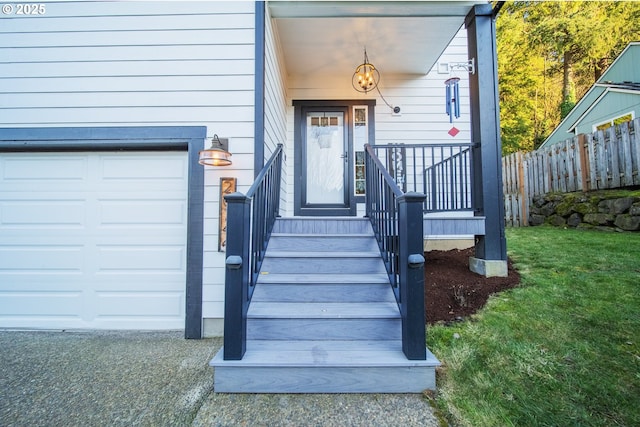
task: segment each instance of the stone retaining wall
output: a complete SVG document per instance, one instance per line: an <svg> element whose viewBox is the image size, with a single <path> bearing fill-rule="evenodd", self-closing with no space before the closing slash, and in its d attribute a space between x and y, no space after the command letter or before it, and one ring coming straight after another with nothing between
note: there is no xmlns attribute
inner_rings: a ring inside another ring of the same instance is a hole
<svg viewBox="0 0 640 427"><path fill-rule="evenodd" d="M556 226L584 229L597 229L605 231L640 231L640 196L635 192L621 195L620 191L612 192L601 191L592 193L582 193L550 194L534 197L533 202L530 207L529 225L533 226L548 224Z"/></svg>

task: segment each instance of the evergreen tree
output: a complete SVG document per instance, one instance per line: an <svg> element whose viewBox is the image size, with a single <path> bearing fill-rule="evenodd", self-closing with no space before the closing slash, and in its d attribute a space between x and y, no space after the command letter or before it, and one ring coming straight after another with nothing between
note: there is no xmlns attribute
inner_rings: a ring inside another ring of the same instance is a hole
<svg viewBox="0 0 640 427"><path fill-rule="evenodd" d="M591 86L630 41L640 41L640 2L588 1L563 2L551 1L515 1L506 3L498 17L497 26L498 60L500 87L501 120L504 154L520 150L528 151L537 148Z"/></svg>

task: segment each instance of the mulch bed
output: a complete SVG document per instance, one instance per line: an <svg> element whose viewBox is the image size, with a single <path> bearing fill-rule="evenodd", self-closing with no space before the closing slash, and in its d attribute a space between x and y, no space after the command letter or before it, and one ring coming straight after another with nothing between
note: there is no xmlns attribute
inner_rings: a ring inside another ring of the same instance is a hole
<svg viewBox="0 0 640 427"><path fill-rule="evenodd" d="M508 264L508 277L498 277L486 278L469 270L469 258L475 253L473 248L463 250L433 251L425 252L425 298L427 323L459 321L472 314L484 306L488 298L492 294L517 286L521 278L509 259Z"/></svg>

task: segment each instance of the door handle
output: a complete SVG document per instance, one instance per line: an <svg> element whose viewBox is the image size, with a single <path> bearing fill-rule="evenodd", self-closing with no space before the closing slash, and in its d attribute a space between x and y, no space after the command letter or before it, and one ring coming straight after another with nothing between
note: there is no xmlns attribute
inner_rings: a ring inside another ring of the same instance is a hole
<svg viewBox="0 0 640 427"><path fill-rule="evenodd" d="M346 159L345 160L345 162L348 162L348 153L346 152L342 154L341 153L340 158Z"/></svg>

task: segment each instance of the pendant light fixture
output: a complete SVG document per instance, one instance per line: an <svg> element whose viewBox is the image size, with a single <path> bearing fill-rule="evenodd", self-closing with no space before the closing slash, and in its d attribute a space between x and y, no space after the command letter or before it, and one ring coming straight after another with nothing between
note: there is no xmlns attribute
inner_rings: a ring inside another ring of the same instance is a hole
<svg viewBox="0 0 640 427"><path fill-rule="evenodd" d="M352 77L352 85L355 90L359 92L366 93L375 89L379 94L384 103L392 110L394 115L399 115L401 110L399 106L394 106L388 103L380 91L378 86L380 79L380 74L377 68L369 62L368 56L365 47L364 52L364 58L363 63L358 66Z"/></svg>
<svg viewBox="0 0 640 427"><path fill-rule="evenodd" d="M376 88L379 82L380 74L373 64L370 63L367 54L365 47L364 54L364 62L358 66L352 78L352 84L355 90L359 92L366 93Z"/></svg>
<svg viewBox="0 0 640 427"><path fill-rule="evenodd" d="M199 164L213 166L227 166L232 164L230 159L231 155L227 150L227 148L220 139L216 133L212 139L210 148L199 152ZM225 139L225 143L229 140Z"/></svg>

